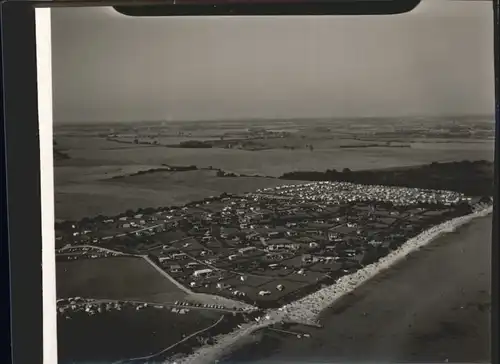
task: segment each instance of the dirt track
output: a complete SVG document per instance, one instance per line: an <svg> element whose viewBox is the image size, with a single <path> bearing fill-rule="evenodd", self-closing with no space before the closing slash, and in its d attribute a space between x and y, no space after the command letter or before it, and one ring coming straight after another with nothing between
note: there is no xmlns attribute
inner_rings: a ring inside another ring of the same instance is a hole
<svg viewBox="0 0 500 364"><path fill-rule="evenodd" d="M308 329L313 338L301 340L291 337L279 341L266 338L260 344L248 346L231 358L233 362L248 361L250 352L254 363L289 362L351 362L355 361L386 362L488 362L490 357L490 336L491 234L491 217L478 219L454 232L439 239L348 296L322 315L323 330Z"/></svg>

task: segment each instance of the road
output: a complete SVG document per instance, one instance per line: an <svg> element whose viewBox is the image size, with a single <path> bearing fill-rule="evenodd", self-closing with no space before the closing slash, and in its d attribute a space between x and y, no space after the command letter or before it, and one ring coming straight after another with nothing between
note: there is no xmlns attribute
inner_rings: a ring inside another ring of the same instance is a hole
<svg viewBox="0 0 500 364"><path fill-rule="evenodd" d="M194 292L183 285L181 284L176 280L168 274L155 263L148 257L146 256L142 256L143 259L147 262L159 273L180 289L188 294L193 295L195 295L195 292Z"/></svg>
<svg viewBox="0 0 500 364"><path fill-rule="evenodd" d="M162 227L166 224L164 223L160 223L162 224L158 224L150 226L149 226L132 231L125 233L121 233L114 236L116 237L120 237L128 235L132 235L143 231L146 231L154 229L158 227Z"/></svg>
<svg viewBox="0 0 500 364"><path fill-rule="evenodd" d="M392 362L490 362L490 340L491 232L492 217L488 216L474 220L453 233L445 235L358 289L323 313L321 319L323 329L316 329L300 327L301 331L311 333L311 339L292 338L288 336L276 339L276 334L265 335L259 343L246 345L231 355L228 362L276 363L283 362Z"/></svg>
<svg viewBox="0 0 500 364"><path fill-rule="evenodd" d="M125 360L123 360L113 363L114 364L124 363L136 361L142 361L151 360L160 355L165 353L179 345L191 339L192 338L202 334L218 325L223 320L224 316L221 316L215 323L207 327L197 331L185 337L181 340L174 344L173 344L166 348L154 354L142 357L133 358Z"/></svg>

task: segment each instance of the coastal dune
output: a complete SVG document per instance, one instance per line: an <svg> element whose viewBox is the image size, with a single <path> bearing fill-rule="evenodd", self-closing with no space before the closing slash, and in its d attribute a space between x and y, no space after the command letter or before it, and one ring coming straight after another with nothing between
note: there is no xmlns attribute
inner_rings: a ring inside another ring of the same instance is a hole
<svg viewBox="0 0 500 364"><path fill-rule="evenodd" d="M214 345L202 347L192 354L183 358L176 360L174 364L203 364L215 362L229 351L246 336L257 330L281 321L289 321L301 323L316 323L321 312L335 303L341 298L400 261L404 259L410 254L433 241L440 236L453 231L477 218L489 215L493 211L490 205L473 213L450 220L435 226L410 239L399 248L376 262L352 274L343 277L334 284L324 288L301 299L277 309L270 310L265 314L265 318L259 322L250 323L229 334L216 337Z"/></svg>

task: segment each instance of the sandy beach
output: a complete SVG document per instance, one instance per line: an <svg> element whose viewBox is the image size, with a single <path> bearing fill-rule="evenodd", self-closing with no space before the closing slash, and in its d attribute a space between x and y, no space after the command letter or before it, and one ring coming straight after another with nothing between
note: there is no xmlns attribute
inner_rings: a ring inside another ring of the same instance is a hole
<svg viewBox="0 0 500 364"><path fill-rule="evenodd" d="M475 219L489 215L492 211L492 207L487 207L474 213L456 218L435 226L410 239L402 246L377 262L366 267L350 275L342 277L336 284L329 286L290 304L286 305L279 309L269 310L262 321L245 325L230 334L217 337L214 345L201 348L191 355L175 361L176 364L203 364L215 362L232 350L234 346L247 336L259 329L280 321L289 321L301 323L312 323L317 322L323 312L346 295L402 260L407 258L412 253L420 249L444 234L452 232Z"/></svg>
<svg viewBox="0 0 500 364"><path fill-rule="evenodd" d="M339 300L332 306L321 313L320 318L323 327L318 329L294 324L288 330L309 333L310 338L299 339L292 335L283 335L270 330L262 330L251 335L238 343L230 353L219 361L224 364L319 363L445 363L491 363L491 357L491 238L492 216L476 219L453 232L440 237Z"/></svg>

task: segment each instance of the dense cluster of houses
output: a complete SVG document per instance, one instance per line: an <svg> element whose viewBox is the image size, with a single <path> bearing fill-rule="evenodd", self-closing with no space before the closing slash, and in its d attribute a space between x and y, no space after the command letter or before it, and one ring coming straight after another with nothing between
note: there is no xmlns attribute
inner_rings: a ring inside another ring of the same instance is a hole
<svg viewBox="0 0 500 364"><path fill-rule="evenodd" d="M431 190L412 188L371 185L363 185L346 182L332 182L325 181L296 185L287 185L264 189L256 191L258 193L271 194L274 196L290 197L304 199L311 201L349 202L372 201L389 202L398 206L403 206L419 204L441 204L447 206L451 206L461 203L470 203L473 199L458 192L442 190Z"/></svg>
<svg viewBox="0 0 500 364"><path fill-rule="evenodd" d="M345 183L318 182L265 189L239 196L226 195L179 208L160 209L148 214L142 213L130 214L72 226L59 239L71 239L73 243L88 243L118 250L124 245L156 257L159 266L179 282L194 291L221 295L253 302L264 300L272 300L289 295L307 285L350 272L378 258L429 226L453 217L459 206L469 206L476 202L471 198L454 192L378 186L368 186Z"/></svg>

